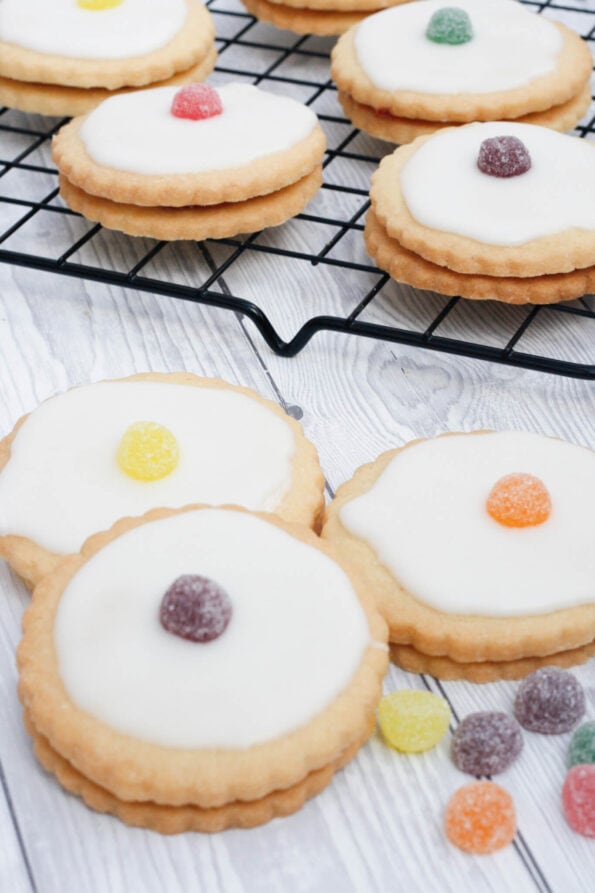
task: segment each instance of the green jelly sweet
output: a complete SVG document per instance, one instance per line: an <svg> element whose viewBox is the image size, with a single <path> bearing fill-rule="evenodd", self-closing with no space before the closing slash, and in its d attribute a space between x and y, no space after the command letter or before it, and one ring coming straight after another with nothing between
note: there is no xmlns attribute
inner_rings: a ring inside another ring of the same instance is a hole
<svg viewBox="0 0 595 893"><path fill-rule="evenodd" d="M568 757L568 765L571 767L578 764L586 764L595 763L595 721L591 721L581 725L574 733L569 746Z"/></svg>
<svg viewBox="0 0 595 893"><path fill-rule="evenodd" d="M459 45L469 42L473 36L473 31L470 18L466 11L457 7L445 7L434 12L426 29L426 37L437 44Z"/></svg>

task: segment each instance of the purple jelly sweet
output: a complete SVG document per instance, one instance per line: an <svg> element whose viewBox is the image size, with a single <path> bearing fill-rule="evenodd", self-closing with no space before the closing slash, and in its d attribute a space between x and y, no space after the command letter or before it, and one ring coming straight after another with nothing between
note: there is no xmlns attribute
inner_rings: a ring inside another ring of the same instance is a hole
<svg viewBox="0 0 595 893"><path fill-rule="evenodd" d="M453 735L451 745L451 756L454 763L461 771L475 776L493 775L503 772L512 764L521 752L523 745L521 728L515 719L502 712L483 711L470 714L460 723Z"/></svg>
<svg viewBox="0 0 595 893"><path fill-rule="evenodd" d="M585 713L585 697L583 689L577 679L569 672L556 667L547 667L536 671L525 678L520 685L515 699L514 712L517 720L526 729L544 734L558 734L571 730Z"/></svg>
<svg viewBox="0 0 595 893"><path fill-rule="evenodd" d="M190 641L203 643L212 641L220 636L228 626L232 613L232 605L228 595L215 581L203 576L189 574L178 577L170 586L163 597L160 609L160 621L165 630Z"/></svg>
<svg viewBox="0 0 595 893"><path fill-rule="evenodd" d="M531 158L528 150L524 143L516 137L504 135L486 139L481 143L477 163L479 170L488 175L500 178L508 178L518 176L527 172L531 167Z"/></svg>

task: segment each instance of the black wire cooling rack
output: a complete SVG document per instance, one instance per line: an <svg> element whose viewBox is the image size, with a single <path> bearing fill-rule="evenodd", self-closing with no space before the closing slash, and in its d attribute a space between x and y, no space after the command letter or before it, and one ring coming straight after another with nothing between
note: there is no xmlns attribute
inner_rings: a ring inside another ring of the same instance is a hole
<svg viewBox="0 0 595 893"><path fill-rule="evenodd" d="M51 137L65 122L0 109L0 261L232 310L252 320L273 352L293 357L321 330L343 332L563 375L595 380L595 298L546 307L510 307L450 299L400 286L372 265L363 250L363 219L368 206L368 177L390 146L361 134L342 116L328 71L329 39L296 36L257 22L236 0L210 0L209 6L216 22L219 56L214 78L221 81L242 79L301 99L316 110L329 136L323 189L305 212L284 226L247 237L197 243L163 243L110 233L74 215L60 200L50 150ZM523 0L538 12L569 24L589 42L595 41L595 8L585 0L540 3ZM595 135L593 110L576 130L580 136ZM274 303L262 306L263 282L278 295Z"/></svg>

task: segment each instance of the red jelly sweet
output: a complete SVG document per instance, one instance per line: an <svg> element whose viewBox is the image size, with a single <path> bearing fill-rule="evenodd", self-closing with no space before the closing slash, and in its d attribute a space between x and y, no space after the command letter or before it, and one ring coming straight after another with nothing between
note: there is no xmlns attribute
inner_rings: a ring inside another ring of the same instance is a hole
<svg viewBox="0 0 595 893"><path fill-rule="evenodd" d="M485 174L500 178L508 178L518 176L527 172L531 167L531 160L529 152L524 143L516 137L504 135L486 139L481 143L477 163L478 168Z"/></svg>
<svg viewBox="0 0 595 893"><path fill-rule="evenodd" d="M192 120L204 120L222 114L223 108L219 94L213 87L200 83L192 83L182 88L175 94L171 109L172 114L177 117Z"/></svg>
<svg viewBox="0 0 595 893"><path fill-rule="evenodd" d="M566 777L562 791L562 803L565 816L569 824L577 833L590 838L595 838L595 764L580 764L572 767Z"/></svg>
<svg viewBox="0 0 595 893"><path fill-rule="evenodd" d="M187 574L180 576L173 582L164 595L160 609L160 620L163 627L169 632L191 641L205 643L218 638L226 629L230 621L232 613L232 606L228 595L216 582L204 576Z"/></svg>

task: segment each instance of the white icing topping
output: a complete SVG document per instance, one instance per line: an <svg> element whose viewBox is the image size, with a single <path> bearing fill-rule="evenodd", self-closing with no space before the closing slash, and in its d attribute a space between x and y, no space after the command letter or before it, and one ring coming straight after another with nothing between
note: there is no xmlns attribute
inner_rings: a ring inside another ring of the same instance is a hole
<svg viewBox="0 0 595 893"><path fill-rule="evenodd" d="M403 167L400 180L402 194L411 215L421 224L433 229L456 234L494 245L519 245L536 238L563 232L571 228L595 229L595 152L593 146L585 141L532 125L504 122L490 122L470 125L437 133L421 146ZM476 166L482 140L501 135L517 136L528 148L532 163L530 170L520 176L500 178L484 174Z"/></svg>
<svg viewBox="0 0 595 893"><path fill-rule="evenodd" d="M74 389L44 402L27 418L14 439L9 462L0 475L0 533L25 536L52 552L67 553L78 551L87 536L110 527L118 518L141 514L155 507L180 507L197 501L212 504L234 503L256 510L275 510L291 485L291 462L296 443L290 425L259 402L233 390L154 382L135 381L99 383ZM167 426L179 443L180 459L175 471L160 480L147 482L132 479L118 468L116 456L121 437L132 422L149 420Z"/></svg>
<svg viewBox="0 0 595 893"><path fill-rule="evenodd" d="M420 0L370 15L357 26L354 43L359 64L373 84L380 89L390 91L413 91L433 94L462 93L486 93L514 89L554 70L563 44L561 33L552 22L532 12L514 0ZM424 35L433 12L453 5L466 11L471 19L473 38L467 43L456 45L437 44Z"/></svg>
<svg viewBox="0 0 595 893"><path fill-rule="evenodd" d="M272 94L250 85L234 83L217 88L223 107L223 113L211 118L197 121L179 118L171 114L172 101L179 88L171 87L139 91L109 98L92 111L80 128L80 136L90 157L99 165L145 175L176 174L241 167L259 158L288 149L308 136L317 124L316 114L301 103L288 97Z"/></svg>
<svg viewBox="0 0 595 893"><path fill-rule="evenodd" d="M166 746L242 748L281 736L305 724L327 707L348 685L360 663L370 638L366 618L347 575L326 555L260 519L239 513L205 510L146 524L125 534L98 553L74 577L61 598L55 625L55 640L61 676L70 698L82 709L121 732ZM158 622L161 598L174 579L184 573L200 573L218 582L229 595L234 609L228 628L219 638L207 644L192 643L165 631Z"/></svg>
<svg viewBox="0 0 595 893"><path fill-rule="evenodd" d="M183 27L187 16L187 7L184 0L125 0L119 6L103 10L90 10L80 7L75 0L0 0L0 40L37 52L84 59L118 59L143 55L155 51L169 43Z"/></svg>
<svg viewBox="0 0 595 893"><path fill-rule="evenodd" d="M595 504L595 452L536 434L508 432L442 437L408 447L395 456L370 490L344 506L339 517L346 528L371 545L380 560L413 597L443 612L500 616L540 614L581 604L595 603L595 550L593 546L593 515ZM485 502L494 484L507 473L525 472L540 478L549 491L553 508L549 519L539 526L507 529L488 515Z"/></svg>

